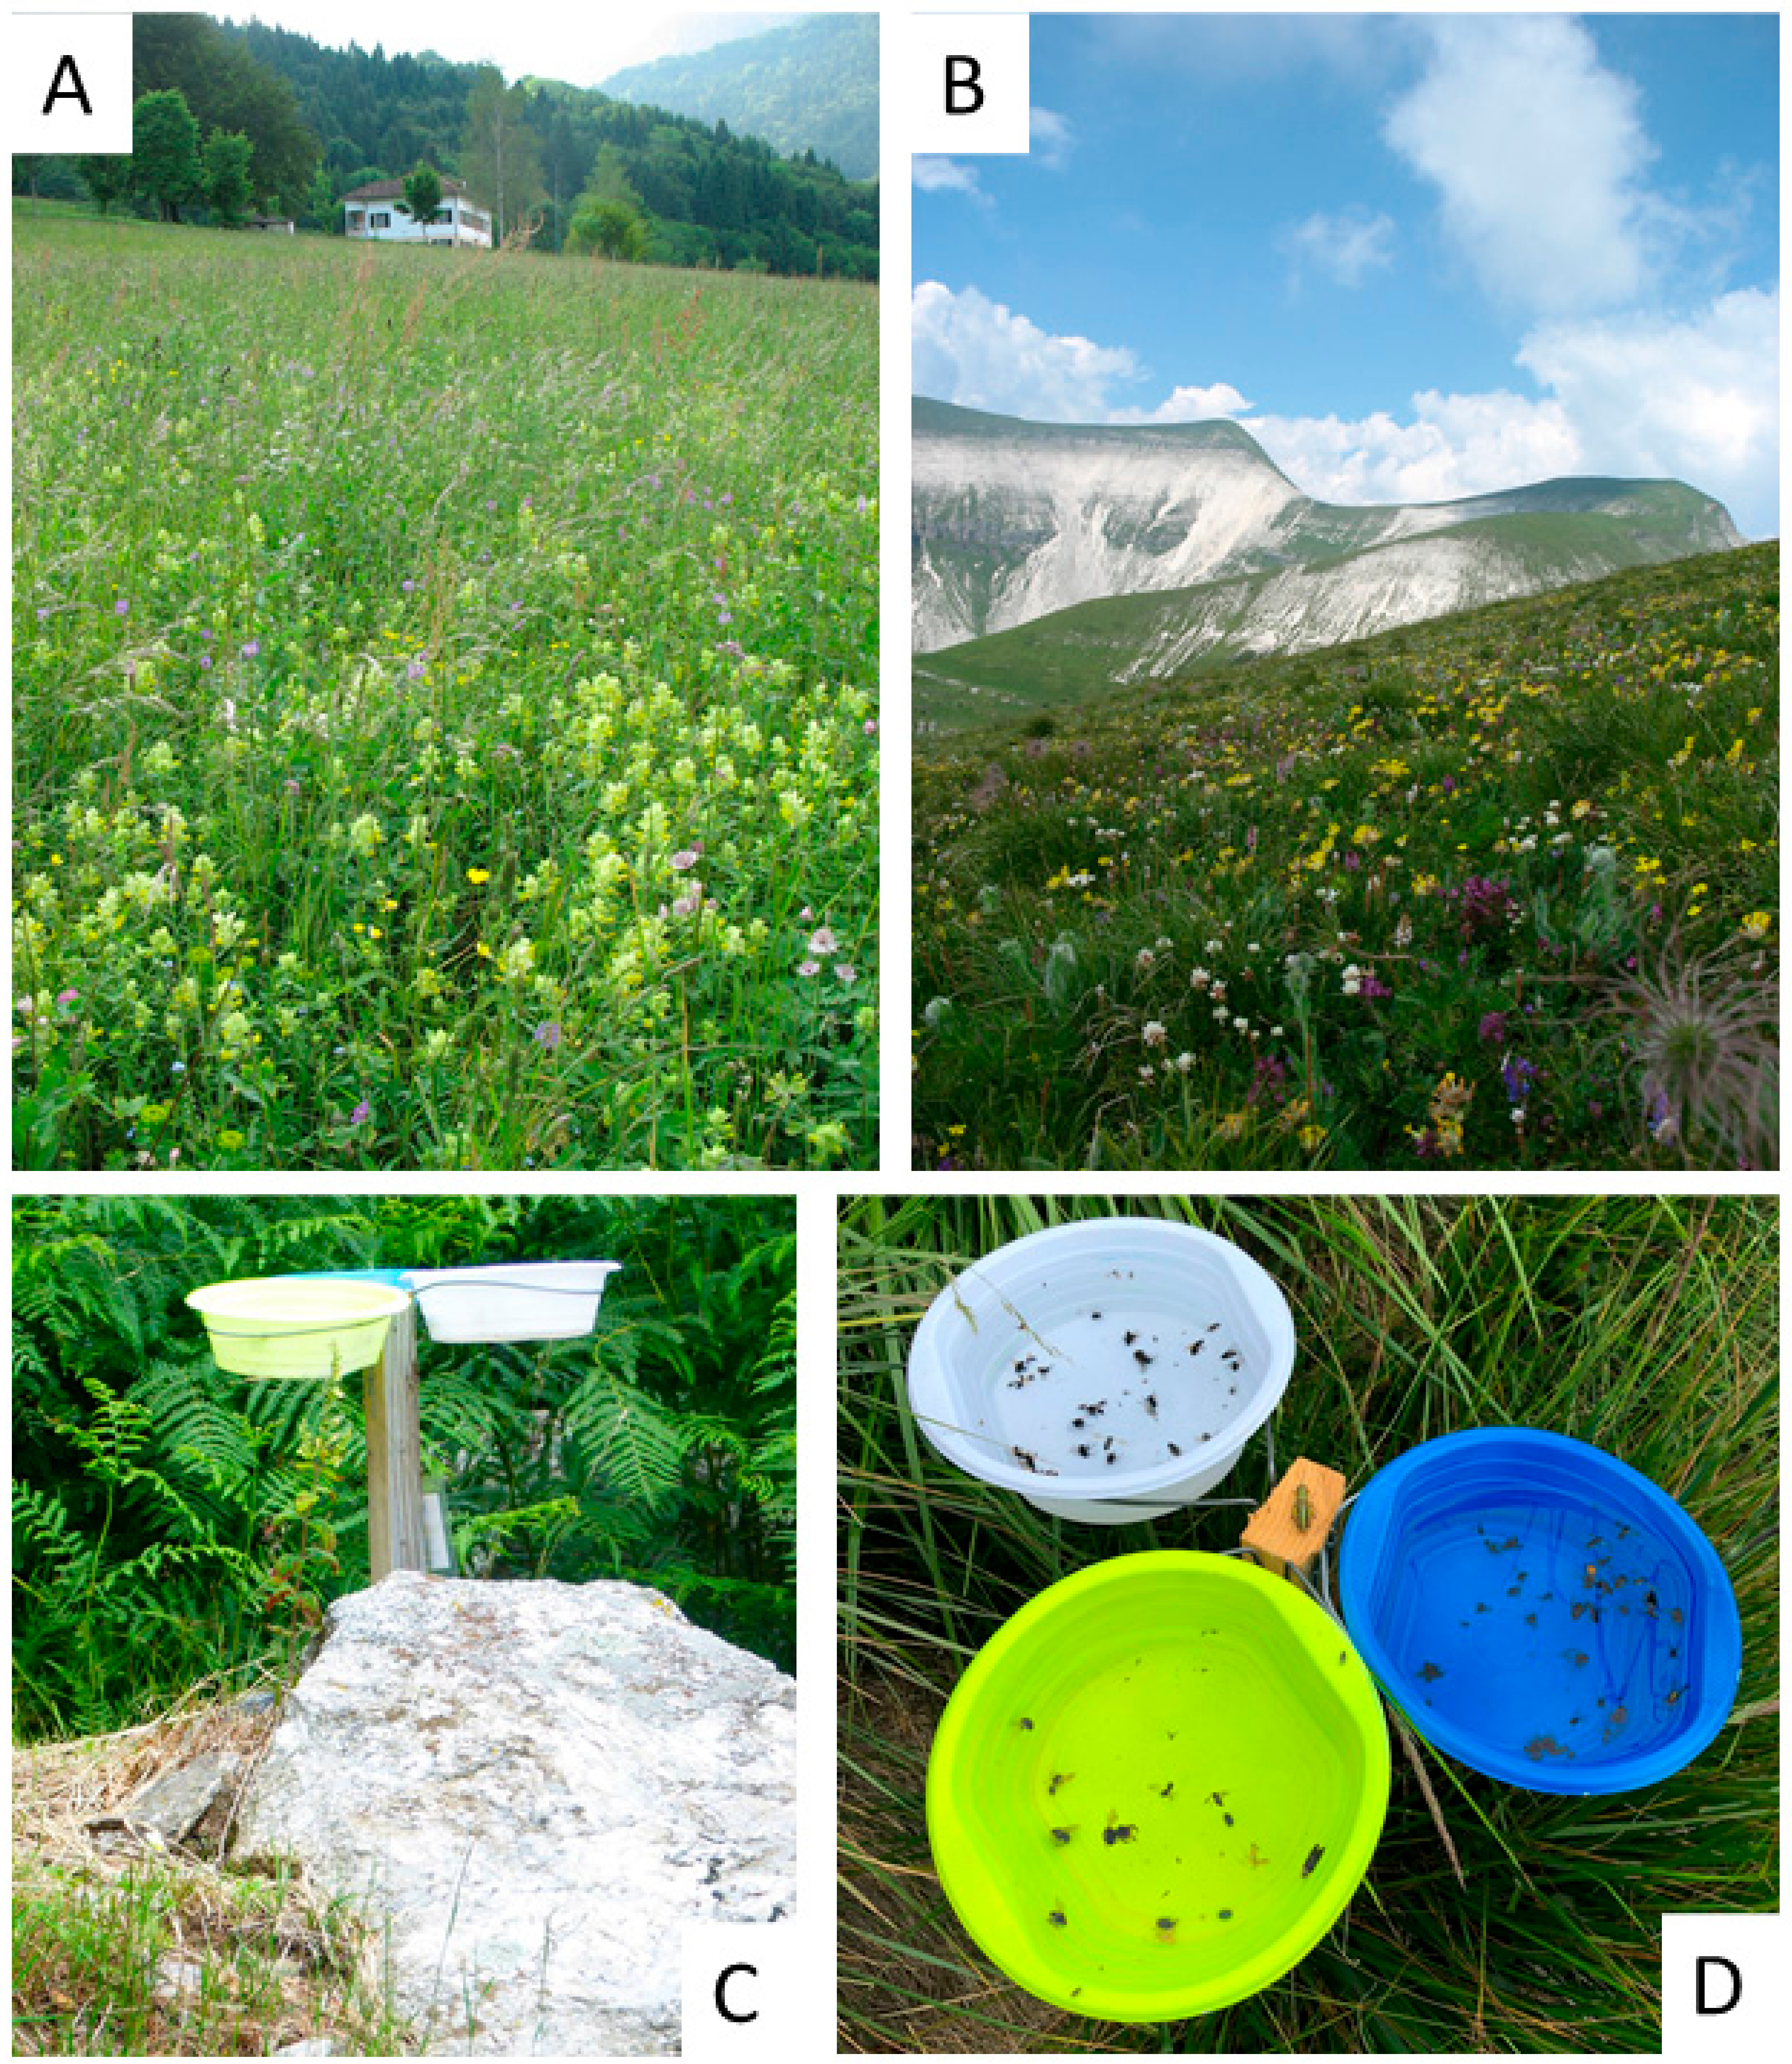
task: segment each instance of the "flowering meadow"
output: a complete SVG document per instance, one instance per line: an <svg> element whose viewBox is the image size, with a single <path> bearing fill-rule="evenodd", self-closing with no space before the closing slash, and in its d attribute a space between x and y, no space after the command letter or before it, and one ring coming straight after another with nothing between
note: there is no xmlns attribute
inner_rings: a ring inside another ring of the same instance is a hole
<svg viewBox="0 0 1792 2064"><path fill-rule="evenodd" d="M14 1139L22 1166L109 1168L828 1167L874 1155L877 365L875 292L849 284L650 269L517 252L463 253L22 216L15 224Z"/></svg>
<svg viewBox="0 0 1792 2064"><path fill-rule="evenodd" d="M1759 1167L1777 1165L1778 546L1765 544L1631 574L1299 657L1258 662L955 741L916 768L916 1159L925 1167Z"/></svg>

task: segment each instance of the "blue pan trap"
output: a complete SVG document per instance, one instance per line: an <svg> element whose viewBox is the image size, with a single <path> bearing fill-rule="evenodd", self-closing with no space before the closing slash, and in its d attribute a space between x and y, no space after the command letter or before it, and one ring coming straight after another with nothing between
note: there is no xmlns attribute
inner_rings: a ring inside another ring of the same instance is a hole
<svg viewBox="0 0 1792 2064"><path fill-rule="evenodd" d="M1639 1473L1597 1448L1565 1437L1531 1429L1485 1429L1456 1433L1423 1444L1377 1473L1350 1507L1340 1554L1339 1596L1343 1619L1370 1671L1428 1744L1484 1774L1531 1790L1565 1795L1609 1794L1645 1787L1679 1771L1710 1744L1731 1708L1741 1669L1741 1629L1733 1589L1712 1546L1679 1505Z"/></svg>

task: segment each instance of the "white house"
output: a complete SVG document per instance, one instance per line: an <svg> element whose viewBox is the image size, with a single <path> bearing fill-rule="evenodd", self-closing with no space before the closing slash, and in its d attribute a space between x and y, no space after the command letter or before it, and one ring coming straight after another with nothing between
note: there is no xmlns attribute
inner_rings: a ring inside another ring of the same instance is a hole
<svg viewBox="0 0 1792 2064"><path fill-rule="evenodd" d="M462 182L444 175L440 177L442 201L429 223L415 221L405 204L403 181L391 179L367 183L344 194L345 235L351 238L491 247L493 236L491 214L473 203Z"/></svg>

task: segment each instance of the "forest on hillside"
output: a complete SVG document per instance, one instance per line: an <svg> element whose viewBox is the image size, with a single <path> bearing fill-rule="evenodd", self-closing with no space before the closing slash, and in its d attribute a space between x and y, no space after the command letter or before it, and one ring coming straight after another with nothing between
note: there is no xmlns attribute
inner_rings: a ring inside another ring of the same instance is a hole
<svg viewBox="0 0 1792 2064"><path fill-rule="evenodd" d="M134 87L140 110L145 96L179 95L192 123L166 144L160 126L131 159L14 158L14 192L79 200L164 218L229 224L252 208L290 216L303 230L340 232L342 195L374 179L406 178L421 166L465 181L496 216L500 234L546 250L585 249L651 263L864 279L876 277L879 204L876 183L850 181L812 153L784 159L765 140L562 83L535 79L506 84L496 67L382 49L330 49L307 35L255 22L237 27L195 14L138 15L134 27ZM248 158L240 184L223 187L211 175L214 154L228 160L234 147Z"/></svg>

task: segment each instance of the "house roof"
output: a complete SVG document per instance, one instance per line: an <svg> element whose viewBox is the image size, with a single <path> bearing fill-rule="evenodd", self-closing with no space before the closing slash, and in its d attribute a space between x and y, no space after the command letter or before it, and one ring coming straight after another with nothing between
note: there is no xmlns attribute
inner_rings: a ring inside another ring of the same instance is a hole
<svg viewBox="0 0 1792 2064"><path fill-rule="evenodd" d="M404 182L401 179L384 179L364 184L345 193L341 198L344 203L394 200L403 200ZM469 191L462 181L444 174L437 174L443 196L465 196Z"/></svg>

